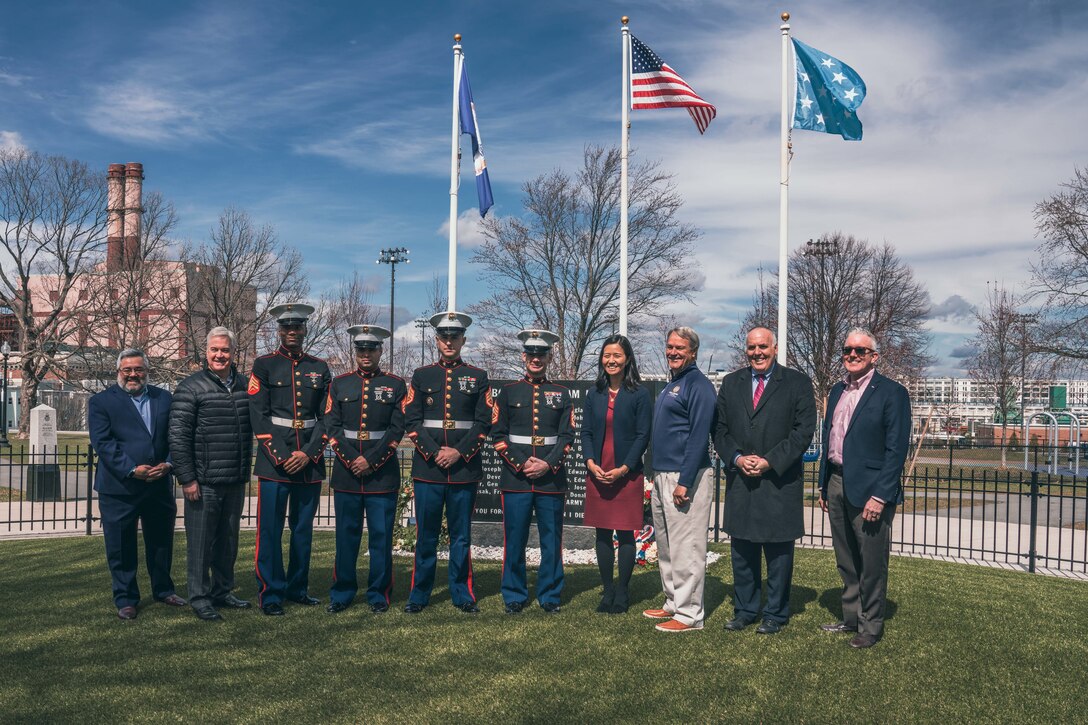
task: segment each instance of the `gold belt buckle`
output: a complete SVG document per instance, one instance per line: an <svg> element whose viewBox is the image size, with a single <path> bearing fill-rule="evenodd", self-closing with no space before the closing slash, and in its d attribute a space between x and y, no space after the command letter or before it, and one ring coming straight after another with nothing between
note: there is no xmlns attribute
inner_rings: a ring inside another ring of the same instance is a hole
<svg viewBox="0 0 1088 725"><path fill-rule="evenodd" d="M292 424L292 428L297 429L304 429L305 425L305 420L293 419Z"/></svg>
<svg viewBox="0 0 1088 725"><path fill-rule="evenodd" d="M532 438L532 445L537 446L544 446L544 436L540 436L534 435Z"/></svg>
<svg viewBox="0 0 1088 725"><path fill-rule="evenodd" d="M358 440L365 441L370 439L370 435L369 431L359 431Z"/></svg>
<svg viewBox="0 0 1088 725"><path fill-rule="evenodd" d="M455 429L456 425L456 422L452 420L443 420L443 429L450 430Z"/></svg>

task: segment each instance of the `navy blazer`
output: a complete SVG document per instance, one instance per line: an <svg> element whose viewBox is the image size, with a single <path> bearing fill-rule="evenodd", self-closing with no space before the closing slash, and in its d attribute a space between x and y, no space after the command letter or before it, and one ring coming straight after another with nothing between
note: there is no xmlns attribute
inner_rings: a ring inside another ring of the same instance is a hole
<svg viewBox="0 0 1088 725"><path fill-rule="evenodd" d="M150 485L169 487L170 475L154 483L135 478L128 475L137 465L155 465L170 460L168 440L169 414L172 398L170 392L148 384L153 435L149 434L130 396L119 385L112 385L107 389L92 396L88 404L88 430L91 443L98 457L94 487L100 494L127 495L142 493Z"/></svg>
<svg viewBox="0 0 1088 725"><path fill-rule="evenodd" d="M908 450L911 425L911 410L908 392L903 386L875 371L853 412L843 443L843 481L845 497L855 507L862 508L871 497L875 496L887 503L903 503L901 479ZM831 427L835 409L844 389L844 384L840 381L830 391L823 429L824 444L819 480L821 493L826 501L829 477L828 456Z"/></svg>
<svg viewBox="0 0 1088 725"><path fill-rule="evenodd" d="M614 403L612 437L617 468L625 464L631 472L640 472L643 467L643 456L650 441L653 406L647 387L641 386L633 392L624 387L620 388ZM583 409L581 436L583 457L586 461L591 460L600 465L603 448L608 399L608 392L598 392L595 387L588 391Z"/></svg>

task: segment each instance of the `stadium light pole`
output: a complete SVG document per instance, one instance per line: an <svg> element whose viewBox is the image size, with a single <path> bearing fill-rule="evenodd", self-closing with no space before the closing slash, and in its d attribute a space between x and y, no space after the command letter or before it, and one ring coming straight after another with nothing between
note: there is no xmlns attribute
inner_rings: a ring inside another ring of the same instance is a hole
<svg viewBox="0 0 1088 725"><path fill-rule="evenodd" d="M405 247L394 248L382 249L377 264L390 264L391 270L390 301L390 340L389 369L393 370L394 358L394 312L395 290L395 268L398 263L409 264L408 256L410 252Z"/></svg>
<svg viewBox="0 0 1088 725"><path fill-rule="evenodd" d="M428 320L424 317L420 317L415 320L415 326L420 332L421 354L421 367L425 365L425 359L426 355L425 350L425 331L429 326Z"/></svg>

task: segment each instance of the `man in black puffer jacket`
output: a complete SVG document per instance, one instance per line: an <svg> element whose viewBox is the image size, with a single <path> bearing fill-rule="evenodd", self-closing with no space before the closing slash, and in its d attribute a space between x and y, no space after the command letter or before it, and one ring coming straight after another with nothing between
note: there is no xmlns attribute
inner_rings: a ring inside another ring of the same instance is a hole
<svg viewBox="0 0 1088 725"><path fill-rule="evenodd" d="M215 606L239 609L250 608L250 603L232 594L240 518L251 469L253 446L246 378L238 373L232 362L237 343L233 332L224 327L215 327L207 334L205 368L183 380L176 389L170 413L169 442L175 473L185 495L184 516L187 539L188 574L188 593L193 610L200 619L210 621L222 619Z"/></svg>

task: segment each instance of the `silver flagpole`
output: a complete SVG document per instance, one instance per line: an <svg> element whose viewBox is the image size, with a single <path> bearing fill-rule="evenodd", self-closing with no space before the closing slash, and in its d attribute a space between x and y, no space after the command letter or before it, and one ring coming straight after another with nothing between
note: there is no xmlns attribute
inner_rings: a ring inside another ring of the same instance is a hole
<svg viewBox="0 0 1088 725"><path fill-rule="evenodd" d="M457 229L459 172L459 87L462 57L461 34L455 34L453 47L454 57L451 145L451 166L449 244L448 287L448 311L456 310Z"/></svg>
<svg viewBox="0 0 1088 725"><path fill-rule="evenodd" d="M789 175L789 52L790 36L789 13L784 11L781 15L782 53L781 147L780 152L780 221L778 311L778 330L777 334L778 348L777 362L785 366L787 359L787 302L788 280L788 197Z"/></svg>
<svg viewBox="0 0 1088 725"><path fill-rule="evenodd" d="M630 32L628 26L629 18L624 15L621 19L622 24L621 39L622 69L621 92L622 105L621 118L621 180L620 221L620 271L619 294L619 313L618 330L620 334L627 336L628 259L628 206L629 202L628 183L629 131L631 53L630 46Z"/></svg>

